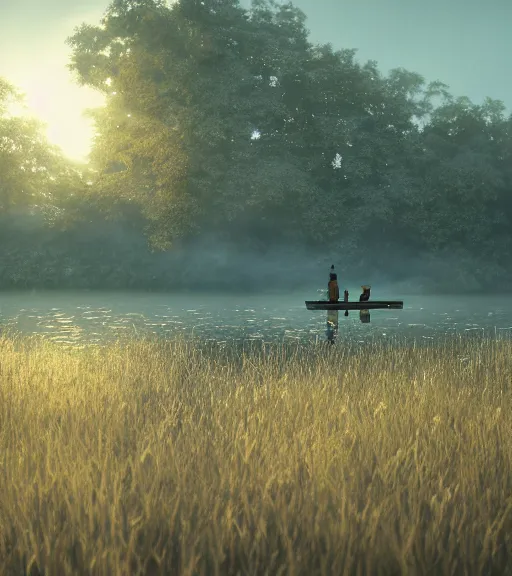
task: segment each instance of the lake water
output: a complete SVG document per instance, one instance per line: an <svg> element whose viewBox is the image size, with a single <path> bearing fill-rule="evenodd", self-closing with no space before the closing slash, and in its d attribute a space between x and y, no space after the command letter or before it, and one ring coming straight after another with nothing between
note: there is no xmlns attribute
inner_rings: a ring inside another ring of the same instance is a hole
<svg viewBox="0 0 512 576"><path fill-rule="evenodd" d="M212 296L135 293L63 292L0 293L0 332L13 330L26 334L39 333L56 342L73 346L93 343L100 344L123 335L138 336L154 333L169 336L178 334L216 340L255 339L267 341L300 340L318 341L326 339L326 313L322 311L307 311L304 300L318 298L317 294L303 293L288 295L234 296ZM409 296L396 294L378 294L378 299L404 299L404 310L371 310L371 323L361 324L358 312L351 312L348 318L340 311L338 340L345 338L357 341L364 341L375 337L423 340L430 340L443 335L457 333L467 334L484 332L503 337L512 335L512 298L508 296L473 296L455 297Z"/></svg>

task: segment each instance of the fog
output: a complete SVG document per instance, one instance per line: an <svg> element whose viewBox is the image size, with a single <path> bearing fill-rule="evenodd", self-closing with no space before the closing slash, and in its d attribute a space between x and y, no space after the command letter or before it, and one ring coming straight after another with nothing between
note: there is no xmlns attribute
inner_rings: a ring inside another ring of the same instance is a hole
<svg viewBox="0 0 512 576"><path fill-rule="evenodd" d="M116 221L84 223L68 230L49 229L35 216L18 217L8 224L5 220L0 235L4 249L0 257L0 288L29 290L62 289L139 290L176 292L253 294L258 293L309 294L312 299L325 295L330 265L335 264L341 290L348 288L352 298L358 296L362 284L372 284L374 294L385 294L390 297L403 295L460 294L477 293L483 291L501 293L508 289L508 284L496 282L494 288L482 285L470 268L461 269L462 254L452 251L436 258L430 255L412 254L410 250L398 247L385 251L376 244L374 248L352 255L341 245L339 250L332 250L327 244L325 248L308 249L292 244L281 244L256 248L213 235L176 243L168 250L151 249L144 234L130 225ZM47 276L40 274L41 270L51 271Z"/></svg>
<svg viewBox="0 0 512 576"><path fill-rule="evenodd" d="M471 3L457 12L435 1L428 15L417 5L398 12L375 1L354 5L343 2L299 0L294 7L242 1L235 11L222 3L181 2L163 6L94 3L89 30L69 27L68 64L75 83L106 98L106 108L92 110L95 135L88 164L79 167L64 156L54 156L38 127L5 116L0 131L6 143L0 202L0 290L127 290L249 293L320 294L326 287L329 265L335 264L341 286L355 296L361 284L372 284L374 295L503 293L512 290L512 272L507 265L512 248L511 162L512 134L509 102L487 98L506 98L509 92L491 42L469 47L486 60L485 76L468 78L462 63L476 59L462 47L466 32L485 20L490 26L484 32L502 40L504 18L496 4L484 11ZM143 58L132 62L113 50L117 33ZM431 36L430 20L445 22L434 48L421 40ZM154 228L169 247L165 252L149 247ZM119 19L119 27L95 17L102 8ZM59 1L47 5L49 32ZM69 9L65 23L87 16ZM53 88L50 74L42 93ZM148 61L159 64L149 74ZM59 108L57 95L49 99Z"/></svg>

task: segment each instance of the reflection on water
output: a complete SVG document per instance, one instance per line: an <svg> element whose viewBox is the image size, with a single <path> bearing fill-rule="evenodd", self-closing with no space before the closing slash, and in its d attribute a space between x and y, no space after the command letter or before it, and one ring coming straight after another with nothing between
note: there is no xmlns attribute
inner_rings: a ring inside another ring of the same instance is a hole
<svg viewBox="0 0 512 576"><path fill-rule="evenodd" d="M325 311L306 311L304 301L309 295L244 297L238 296L194 296L154 294L99 293L47 293L0 294L0 332L3 327L28 334L39 333L56 342L75 346L81 344L100 343L117 338L121 335L138 336L150 334L197 336L205 339L228 340L234 339L293 340L333 340L347 338L358 341L379 337L385 338L396 337L430 340L442 334L490 331L494 335L510 335L512 331L512 298L496 297L483 299L479 297L410 297L394 294L381 296L404 299L404 309L399 311L372 311L371 324L363 320L358 312L326 319Z"/></svg>
<svg viewBox="0 0 512 576"><path fill-rule="evenodd" d="M327 310L327 327L326 332L327 340L330 344L334 344L336 340L338 334L339 324L339 310Z"/></svg>

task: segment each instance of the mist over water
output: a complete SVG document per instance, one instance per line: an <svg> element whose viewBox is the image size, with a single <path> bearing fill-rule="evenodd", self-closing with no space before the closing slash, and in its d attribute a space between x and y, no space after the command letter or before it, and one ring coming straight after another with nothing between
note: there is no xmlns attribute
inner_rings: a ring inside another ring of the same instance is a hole
<svg viewBox="0 0 512 576"><path fill-rule="evenodd" d="M151 286L164 291L168 289L208 293L231 293L244 292L255 294L264 292L287 293L295 290L313 292L326 287L330 265L335 264L341 286L359 294L361 284L375 285L381 293L388 292L393 299L397 293L414 295L431 294L467 294L506 290L509 286L503 276L491 284L488 277L484 286L475 272L477 267L462 267L463 256L456 250L448 250L435 255L418 252L397 244L384 248L377 240L370 250L359 248L348 241L341 240L335 245L329 242L324 246L307 247L291 242L276 243L264 247L255 242L248 242L211 235L175 245L168 252L148 251L145 239L136 232L125 230L120 224L112 233L114 249L122 252L128 245L133 252L126 254L126 264L132 258L132 271L140 286Z"/></svg>
<svg viewBox="0 0 512 576"><path fill-rule="evenodd" d="M264 246L257 242L210 234L200 238L177 241L167 250L151 250L142 231L121 220L81 223L73 229L61 232L47 230L40 214L17 214L10 219L0 217L0 236L4 249L0 257L0 290L130 290L168 292L258 294L267 292L286 293L296 290L308 291L310 299L318 289L326 287L330 264L335 264L341 287L348 287L353 298L363 284L371 284L380 292L388 291L392 299L402 294L436 294L504 291L511 287L505 274L495 278L488 274L485 286L475 272L481 268L475 265L469 266L455 249L434 255L416 253L405 244L385 247L377 241L370 243L370 249L360 248L346 240L308 247L291 241L273 242Z"/></svg>
<svg viewBox="0 0 512 576"><path fill-rule="evenodd" d="M314 343L325 340L326 314L322 311L307 311L303 300L318 297L307 291L301 290L285 294L251 296L226 294L222 295L186 294L177 295L117 292L92 293L78 292L6 293L0 295L0 332L19 332L23 334L41 334L52 341L66 345L100 344L127 336L159 335L166 337L182 336L221 341L240 340L258 340L266 342L298 341ZM502 297L481 298L474 296L455 297L411 296L378 290L378 298L403 298L404 310L371 310L371 323L361 324L358 312L351 312L347 318L340 312L338 342L346 339L363 342L377 338L405 341L434 341L447 335L489 334L493 336L508 337L512 334L512 298Z"/></svg>

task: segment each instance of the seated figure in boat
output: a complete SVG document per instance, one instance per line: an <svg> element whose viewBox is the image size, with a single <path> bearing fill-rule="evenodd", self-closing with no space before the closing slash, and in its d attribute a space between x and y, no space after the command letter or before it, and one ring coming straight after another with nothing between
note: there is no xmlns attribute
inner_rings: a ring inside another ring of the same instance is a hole
<svg viewBox="0 0 512 576"><path fill-rule="evenodd" d="M364 286L361 286L362 290L362 294L360 296L359 301L362 302L368 301L370 298L370 294L371 286L366 285L362 285Z"/></svg>
<svg viewBox="0 0 512 576"><path fill-rule="evenodd" d="M330 278L328 284L328 296L330 302L339 302L339 288L337 279L337 275L334 271L334 265L331 265Z"/></svg>

